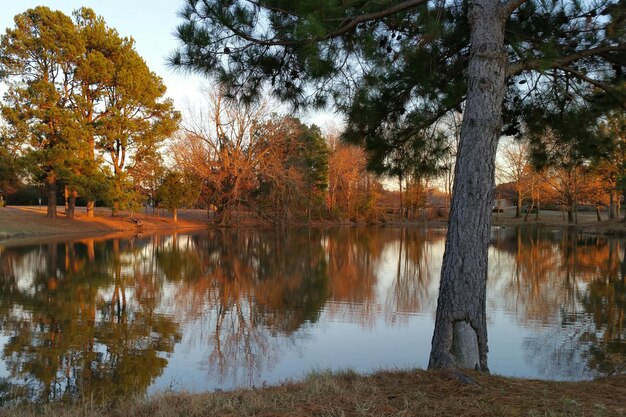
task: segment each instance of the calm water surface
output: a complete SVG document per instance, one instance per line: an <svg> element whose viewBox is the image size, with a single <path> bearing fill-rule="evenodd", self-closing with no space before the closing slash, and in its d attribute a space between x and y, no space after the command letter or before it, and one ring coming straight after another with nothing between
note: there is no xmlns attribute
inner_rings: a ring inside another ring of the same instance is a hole
<svg viewBox="0 0 626 417"><path fill-rule="evenodd" d="M19 399L48 400L85 397L108 398L118 395L150 393L169 389L197 391L269 384L300 377L314 369L353 369L364 372L382 368L427 367L445 235L444 229L342 228L325 230L294 230L286 232L215 230L198 233L109 240L89 239L0 248L0 405ZM493 230L488 287L489 363L493 374L554 379L582 379L610 373L626 363L626 241L576 235L564 229L510 228Z"/></svg>

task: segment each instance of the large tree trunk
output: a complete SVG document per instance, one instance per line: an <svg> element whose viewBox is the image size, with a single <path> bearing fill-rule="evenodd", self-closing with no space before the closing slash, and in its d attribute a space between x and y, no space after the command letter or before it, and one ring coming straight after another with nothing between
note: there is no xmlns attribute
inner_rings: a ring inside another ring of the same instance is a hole
<svg viewBox="0 0 626 417"><path fill-rule="evenodd" d="M86 210L86 216L89 218L93 218L94 216L95 200L91 199L87 201Z"/></svg>
<svg viewBox="0 0 626 417"><path fill-rule="evenodd" d="M57 186L56 178L54 173L48 173L47 180L47 217L52 218L57 218L57 204L56 200Z"/></svg>
<svg viewBox="0 0 626 417"><path fill-rule="evenodd" d="M609 213L608 215L609 219L615 219L616 217L615 202L615 188L612 183L611 186L609 193Z"/></svg>
<svg viewBox="0 0 626 417"><path fill-rule="evenodd" d="M112 217L119 215L120 207L119 198L120 200L121 192L121 185L120 183L121 179L117 176L116 176L114 185L115 195L114 200L112 206Z"/></svg>
<svg viewBox="0 0 626 417"><path fill-rule="evenodd" d="M70 191L69 195L67 208L66 213L66 217L69 218L74 218L75 212L76 201L78 194L76 191Z"/></svg>
<svg viewBox="0 0 626 417"><path fill-rule="evenodd" d="M517 198L516 211L515 218L520 218L521 216L522 199L522 195L521 190L518 190L517 193Z"/></svg>
<svg viewBox="0 0 626 417"><path fill-rule="evenodd" d="M452 203L443 262L436 317L429 368L442 368L457 367L477 369L488 372L487 359L486 295L487 259L494 191L495 157L502 124L501 116L505 85L507 56L504 47L504 29L506 17L498 0L475 0L469 12L471 34L470 60L468 66L468 91L457 158Z"/></svg>
<svg viewBox="0 0 626 417"><path fill-rule="evenodd" d="M93 218L95 213L95 201L93 200L89 200L88 202L87 200L86 213L87 217L89 218Z"/></svg>

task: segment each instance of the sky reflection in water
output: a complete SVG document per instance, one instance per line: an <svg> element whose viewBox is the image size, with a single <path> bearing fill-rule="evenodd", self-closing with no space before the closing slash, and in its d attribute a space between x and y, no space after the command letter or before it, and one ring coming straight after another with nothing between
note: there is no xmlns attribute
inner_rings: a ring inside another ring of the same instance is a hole
<svg viewBox="0 0 626 417"><path fill-rule="evenodd" d="M0 364L0 405L21 397L33 400L112 396L172 389L196 391L268 384L299 377L314 369L352 369L365 372L381 368L427 367L445 235L444 229L340 228L324 230L295 230L280 233L248 230L213 230L200 233L107 240L89 239L0 248L0 342L3 360ZM489 365L494 374L555 379L583 379L612 372L626 361L626 290L623 240L579 237L563 229L493 229L488 287Z"/></svg>

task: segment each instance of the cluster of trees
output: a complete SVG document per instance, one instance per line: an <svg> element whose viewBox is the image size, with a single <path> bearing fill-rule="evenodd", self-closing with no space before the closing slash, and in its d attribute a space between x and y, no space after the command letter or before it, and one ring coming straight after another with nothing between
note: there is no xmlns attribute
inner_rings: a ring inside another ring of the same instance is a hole
<svg viewBox="0 0 626 417"><path fill-rule="evenodd" d="M10 86L1 111L8 124L7 138L26 154L32 176L45 183L52 197L59 182L67 187L69 196L84 195L88 200L104 192L115 207L128 202L128 190L147 181L155 190L161 182L175 189L192 177L208 204L214 204L219 222L228 222L230 210L242 204L278 219L291 219L296 208L310 218L321 205L322 190L328 190L328 202L340 204L330 190L367 197L343 204L347 214L375 206L377 184L365 175L359 178L360 192L328 175L334 168L322 160L329 151L317 130L290 118L259 119L257 101L268 87L277 98L297 108L334 106L346 116L344 140L364 146L368 168L395 177L413 191L437 168L449 149L439 127L445 121L462 119L458 137L448 233L430 367L471 367L487 371L486 278L497 147L501 135L523 134L529 141L536 166L571 168L598 155L605 155L614 144L599 126L612 111L623 112L625 100L626 9L623 0L565 1L514 0L434 1L430 0L329 2L304 1L287 4L277 0L185 0L177 33L182 47L170 57L172 66L213 76L223 88L222 98L238 101L244 112L218 98L214 101L211 127L185 128L172 149L182 172L157 183L147 166L157 159L158 142L174 132L178 116L162 95L165 89L134 51L131 40L121 38L87 9L78 10L73 19L45 8L32 9L16 17L16 26L0 39L0 75ZM159 194L174 207L189 193L164 191ZM49 215L54 215L54 198L49 198Z"/></svg>
<svg viewBox="0 0 626 417"><path fill-rule="evenodd" d="M5 186L24 176L47 187L48 217L56 217L57 190L62 186L69 201L68 213L71 217L77 196L88 199L88 214L92 216L95 199L104 200L116 209L132 204L136 184L140 183L148 165L156 163L160 157L158 150L159 144L176 130L179 117L170 100L164 99L165 87L161 79L151 72L136 50L132 39L121 37L90 9L82 8L76 11L71 18L60 12L38 7L15 16L15 28L9 28L0 38L0 79L8 88L0 109L5 122L0 137L3 150L0 154L1 177Z"/></svg>
<svg viewBox="0 0 626 417"><path fill-rule="evenodd" d="M135 49L133 40L121 37L90 9L78 9L72 17L39 6L15 17L15 25L0 38L0 79L8 88L0 107L3 122L0 133L0 189L9 194L22 182L46 189L49 218L56 216L58 198L64 194L67 215L72 218L77 198L86 200L88 216L93 216L95 200L113 208L113 215L120 209L136 208L141 203L158 204L171 210L176 220L178 208L188 206L207 208L218 224L232 222L232 213L252 213L258 217L282 223L304 218L378 219L383 211L380 205L382 187L377 177L366 171L366 154L359 148L322 135L318 127L305 125L296 118L270 113L268 104L239 105L221 90L211 95L207 112L181 124L181 117L170 100L164 98L165 88L160 78L150 71Z"/></svg>
<svg viewBox="0 0 626 417"><path fill-rule="evenodd" d="M161 187L161 202L173 210L187 201L209 209L209 214L216 222L225 224L246 214L277 223L288 223L295 220L329 218L374 219L381 214L378 203L383 188L375 176L367 172L365 153L358 147L341 143L332 135L325 136L316 125L307 126L295 117L270 113L268 103L241 105L224 97L223 93L217 92L211 95L206 112L183 124L181 131L171 141L168 152L178 172L179 184L171 190L178 190L180 197L172 196L167 187Z"/></svg>
<svg viewBox="0 0 626 417"><path fill-rule="evenodd" d="M496 200L501 201L503 194L514 195L517 217L523 216L522 209L526 208L525 220L531 211L536 211L535 219L539 219L541 206L561 209L566 212L569 222L577 222L577 208L582 205L595 207L598 221L602 220L601 209L608 208L608 219L615 219L619 216L622 197L626 194L625 182L626 178L626 119L622 113L612 113L601 119L596 127L599 133L597 137L609 144L599 152L586 155L579 152L573 146L560 142L553 132L547 133L540 144L530 141L526 138L512 139L501 145L501 157L497 175L502 184L496 190Z"/></svg>

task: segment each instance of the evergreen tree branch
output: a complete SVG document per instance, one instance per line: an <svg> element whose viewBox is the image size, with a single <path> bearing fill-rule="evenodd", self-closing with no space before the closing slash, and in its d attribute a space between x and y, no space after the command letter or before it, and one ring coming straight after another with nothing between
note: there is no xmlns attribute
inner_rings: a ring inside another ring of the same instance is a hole
<svg viewBox="0 0 626 417"><path fill-rule="evenodd" d="M346 17L342 19L330 19L327 21L342 21L337 31L329 35L329 37L334 37L346 32L361 23L374 20L378 20L392 15L415 7L427 3L427 0L408 0L391 7L387 9L372 13L353 17Z"/></svg>
<svg viewBox="0 0 626 417"><path fill-rule="evenodd" d="M589 57L596 56L612 52L626 51L626 45L621 44L619 45L598 47L585 50L564 57L553 61L548 68L557 68L560 66L567 65L577 60ZM533 59L529 60L523 60L510 63L507 70L507 78L517 75L525 71L534 70L539 70L541 67L542 61L538 59Z"/></svg>
<svg viewBox="0 0 626 417"><path fill-rule="evenodd" d="M626 98L623 93L609 85L605 83L595 80L580 72L570 67L563 65L558 65L554 67L556 68L569 73L582 80L616 97L621 98L618 102L621 108L626 109Z"/></svg>
<svg viewBox="0 0 626 417"><path fill-rule="evenodd" d="M265 9L274 12L283 13L283 14L295 17L300 17L299 15L292 12L286 9L281 8L264 4L262 4L258 1L254 0L245 0L249 3L255 6L260 9Z"/></svg>
<svg viewBox="0 0 626 417"><path fill-rule="evenodd" d="M233 34L241 38L254 44L265 46L298 46L322 41L334 38L342 35L352 30L359 24L384 18L421 5L427 3L428 0L409 0L377 12L352 17L348 16L338 19L328 19L329 22L340 22L337 29L321 37L303 40L287 41L272 39L262 39L255 37L235 28L234 25L229 25L224 22L222 22ZM247 0L258 7L273 11L285 12L284 11L262 5L258 2L251 0Z"/></svg>

